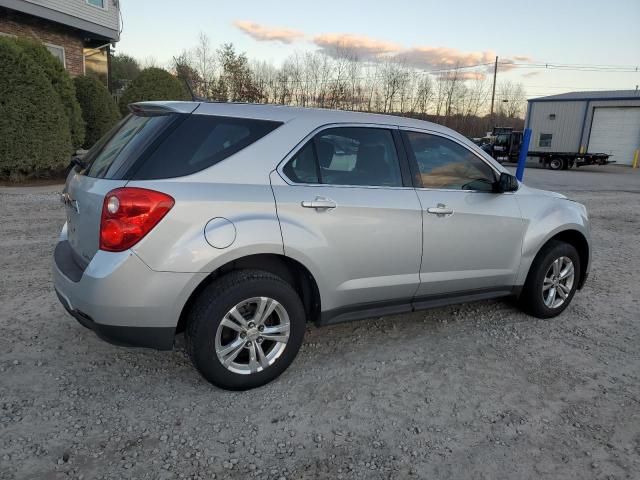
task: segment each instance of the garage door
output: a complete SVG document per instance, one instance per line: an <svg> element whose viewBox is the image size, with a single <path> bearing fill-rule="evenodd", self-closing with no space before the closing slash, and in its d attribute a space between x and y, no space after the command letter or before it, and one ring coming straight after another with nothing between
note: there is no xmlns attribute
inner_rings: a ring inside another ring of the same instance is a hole
<svg viewBox="0 0 640 480"><path fill-rule="evenodd" d="M635 150L640 148L640 107L603 107L595 108L588 148L589 153L607 153L615 155L612 159L619 164L631 165Z"/></svg>

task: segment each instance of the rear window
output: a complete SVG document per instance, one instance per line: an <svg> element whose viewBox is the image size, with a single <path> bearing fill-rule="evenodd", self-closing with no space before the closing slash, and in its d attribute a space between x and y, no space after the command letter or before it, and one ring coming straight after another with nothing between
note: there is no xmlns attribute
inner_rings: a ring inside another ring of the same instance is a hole
<svg viewBox="0 0 640 480"><path fill-rule="evenodd" d="M190 115L170 132L157 148L144 159L132 178L139 180L169 178L187 175L197 172L213 165L227 158L245 148L277 128L282 123L262 120L210 116L206 115Z"/></svg>
<svg viewBox="0 0 640 480"><path fill-rule="evenodd" d="M129 115L94 145L90 151L84 157L87 167L83 173L89 177L114 179L121 178L122 173L130 167L141 154L152 142L178 115L150 116L143 116Z"/></svg>

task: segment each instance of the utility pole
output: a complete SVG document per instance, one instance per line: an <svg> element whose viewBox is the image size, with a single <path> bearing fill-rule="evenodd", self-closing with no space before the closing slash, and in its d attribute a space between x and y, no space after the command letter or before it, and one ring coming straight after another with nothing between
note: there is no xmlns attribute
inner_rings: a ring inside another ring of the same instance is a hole
<svg viewBox="0 0 640 480"><path fill-rule="evenodd" d="M494 105L495 95L496 85L496 81L498 62L498 56L496 56L495 59L494 69L493 84L492 92L491 105L490 118L492 123L494 123ZM492 125L493 128L496 125Z"/></svg>

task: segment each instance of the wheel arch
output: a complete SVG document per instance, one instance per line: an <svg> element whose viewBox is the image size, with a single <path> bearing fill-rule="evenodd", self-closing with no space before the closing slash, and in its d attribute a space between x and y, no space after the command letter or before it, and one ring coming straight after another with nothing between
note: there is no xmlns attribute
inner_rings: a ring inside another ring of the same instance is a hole
<svg viewBox="0 0 640 480"><path fill-rule="evenodd" d="M582 288L586 280L588 274L590 258L590 249L588 240L582 232L574 229L568 229L557 232L545 241L540 247L536 253L532 262L529 266L529 272L535 260L547 244L552 241L561 241L575 247L578 253L580 261L580 277L578 281L578 289Z"/></svg>
<svg viewBox="0 0 640 480"><path fill-rule="evenodd" d="M297 292L303 303L308 320L316 322L319 318L321 303L318 284L308 268L298 261L281 254L265 253L244 256L230 261L216 269L204 278L191 293L181 311L176 329L176 334L184 331L189 311L200 292L217 279L232 271L247 269L261 270L269 272L280 277L292 286Z"/></svg>

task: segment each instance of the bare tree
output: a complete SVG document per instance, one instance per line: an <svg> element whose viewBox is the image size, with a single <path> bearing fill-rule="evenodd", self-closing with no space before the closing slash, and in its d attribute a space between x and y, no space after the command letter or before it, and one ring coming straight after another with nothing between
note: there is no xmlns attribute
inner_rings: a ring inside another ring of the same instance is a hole
<svg viewBox="0 0 640 480"><path fill-rule="evenodd" d="M160 67L160 63L155 56L150 55L146 57L140 62L140 64L142 69L153 68L158 68Z"/></svg>
<svg viewBox="0 0 640 480"><path fill-rule="evenodd" d="M490 89L484 76L454 67L435 74L422 71L390 57L359 57L354 50L339 45L332 51L294 52L280 66L264 61L250 61L244 53L237 52L230 43L215 49L205 34L201 32L196 46L174 57L169 69L192 86L195 95L221 101L265 102L308 107L326 107L353 110L394 113L428 119L448 125L467 135L479 135L486 131L489 121L487 115ZM513 121L500 120L504 123L517 124L516 118L523 113L526 96L522 84L507 82L499 83L497 115L502 119L513 118ZM154 58L148 58L146 65L158 65Z"/></svg>
<svg viewBox="0 0 640 480"><path fill-rule="evenodd" d="M499 114L511 118L520 117L524 112L526 105L526 93L524 87L521 83L515 83L511 81L504 81L498 84L498 101L499 105L498 110Z"/></svg>
<svg viewBox="0 0 640 480"><path fill-rule="evenodd" d="M200 80L200 85L197 86L198 93L202 96L209 98L212 96L212 90L216 82L216 58L214 49L211 46L210 41L207 35L202 32L199 35L197 46L189 53L187 58L191 66L197 74Z"/></svg>
<svg viewBox="0 0 640 480"><path fill-rule="evenodd" d="M411 113L417 113L421 115L426 115L428 112L433 100L435 93L432 80L430 75L422 74L415 72L416 77L413 95L413 101L411 109Z"/></svg>

